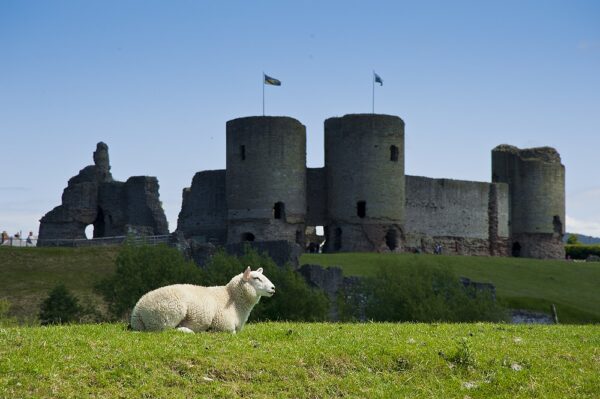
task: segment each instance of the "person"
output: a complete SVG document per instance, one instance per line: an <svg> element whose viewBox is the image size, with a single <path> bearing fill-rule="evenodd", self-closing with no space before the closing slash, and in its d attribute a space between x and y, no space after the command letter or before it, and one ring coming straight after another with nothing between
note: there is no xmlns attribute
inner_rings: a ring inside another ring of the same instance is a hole
<svg viewBox="0 0 600 399"><path fill-rule="evenodd" d="M34 245L33 244L33 240L32 242L33 237L33 233L34 232L30 231L28 236L26 240L26 246Z"/></svg>
<svg viewBox="0 0 600 399"><path fill-rule="evenodd" d="M2 231L1 236L1 238L0 245L4 245L5 242L8 242L8 233L6 231Z"/></svg>

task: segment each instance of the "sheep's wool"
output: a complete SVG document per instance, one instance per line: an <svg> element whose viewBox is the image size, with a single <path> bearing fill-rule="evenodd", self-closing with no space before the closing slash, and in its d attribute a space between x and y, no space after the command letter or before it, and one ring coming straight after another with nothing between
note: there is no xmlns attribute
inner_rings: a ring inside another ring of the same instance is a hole
<svg viewBox="0 0 600 399"><path fill-rule="evenodd" d="M183 331L190 331L197 332L210 330L215 331L227 331L235 333L243 328L253 307L257 304L261 296L273 296L276 287L262 273L262 268L251 272L249 267L244 273L236 276L225 286L207 287L185 284L170 285L153 290L142 296L133 309L131 317L131 326L133 330L142 331L159 331L170 328L179 328Z"/></svg>

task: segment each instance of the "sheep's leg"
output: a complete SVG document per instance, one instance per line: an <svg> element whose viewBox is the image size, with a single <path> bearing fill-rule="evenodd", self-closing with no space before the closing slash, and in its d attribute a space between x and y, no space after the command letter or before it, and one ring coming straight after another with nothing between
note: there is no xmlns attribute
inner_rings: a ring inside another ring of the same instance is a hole
<svg viewBox="0 0 600 399"><path fill-rule="evenodd" d="M182 327L178 327L175 329L181 332L194 334L194 331L189 328L181 326Z"/></svg>

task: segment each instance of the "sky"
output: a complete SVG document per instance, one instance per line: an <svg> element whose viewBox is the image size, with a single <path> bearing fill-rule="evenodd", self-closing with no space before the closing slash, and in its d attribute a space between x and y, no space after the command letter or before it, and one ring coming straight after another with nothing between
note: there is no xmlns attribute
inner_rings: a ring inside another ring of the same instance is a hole
<svg viewBox="0 0 600 399"><path fill-rule="evenodd" d="M159 178L160 194L171 231L176 230L182 192L197 171L225 168L225 122L233 118L262 114L262 72L282 81L282 87L266 86L266 115L291 115L307 127L307 166L324 166L323 123L328 117L371 111L373 70L384 80L375 93L375 113L398 115L405 121L405 170L410 175L480 181L491 181L491 149L502 143L522 147L550 146L558 149L566 169L566 230L600 237L600 2L596 1L299 1L43 1L0 0L0 230L38 233L40 217L59 204L68 179L93 162L92 154L99 140L108 143L113 177L124 182L129 176L148 175Z"/></svg>

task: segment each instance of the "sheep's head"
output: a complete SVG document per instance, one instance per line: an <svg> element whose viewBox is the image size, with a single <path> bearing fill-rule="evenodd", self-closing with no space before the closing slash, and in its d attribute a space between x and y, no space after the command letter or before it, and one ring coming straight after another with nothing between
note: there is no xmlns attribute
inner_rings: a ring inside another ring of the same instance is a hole
<svg viewBox="0 0 600 399"><path fill-rule="evenodd" d="M265 296L270 297L274 295L275 291L275 287L271 281L267 277L263 275L263 270L264 269L260 268L254 271L248 266L244 272L242 276L243 281L251 285L259 296Z"/></svg>

